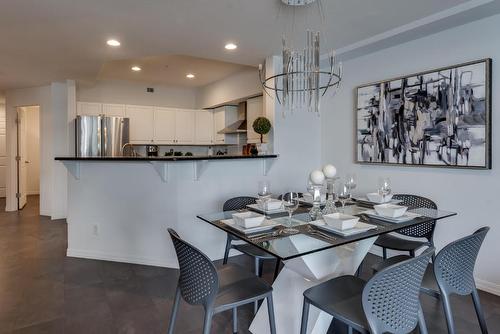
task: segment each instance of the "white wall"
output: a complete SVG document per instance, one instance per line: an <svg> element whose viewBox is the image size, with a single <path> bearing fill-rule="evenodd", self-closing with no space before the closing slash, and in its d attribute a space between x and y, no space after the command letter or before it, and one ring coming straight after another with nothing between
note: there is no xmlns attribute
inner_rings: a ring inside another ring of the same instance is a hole
<svg viewBox="0 0 500 334"><path fill-rule="evenodd" d="M198 108L209 108L224 103L248 97L262 94L262 87L259 80L257 69L248 69L234 74L218 81L200 88L197 94L196 104Z"/></svg>
<svg viewBox="0 0 500 334"><path fill-rule="evenodd" d="M0 96L0 197L5 197L6 189L6 167L7 163L6 150L6 125L5 104L5 100L3 96Z"/></svg>
<svg viewBox="0 0 500 334"><path fill-rule="evenodd" d="M500 294L500 268L496 254L500 254L500 231L497 220L498 191L500 187L500 155L497 154L500 143L500 136L496 136L500 128L500 119L497 114L500 98L500 91L496 88L500 77L500 36L497 31L500 26L500 15L492 17L371 54L344 63L345 73L342 90L332 100L323 102L322 126L323 162L335 163L342 176L351 171L356 173L359 179L359 191L371 191L375 189L378 176L390 176L395 192L420 194L435 200L440 208L458 212L459 216L439 222L436 231L436 243L439 248L449 242L472 232L481 226L488 225L492 227L482 249L476 270L479 287ZM354 164L355 136L354 88L362 84L416 72L488 57L493 58L493 125L493 169L489 171L444 169L414 167L363 166Z"/></svg>
<svg viewBox="0 0 500 334"><path fill-rule="evenodd" d="M27 129L27 160L30 162L27 166L27 195L38 195L40 191L40 146L39 107L26 107Z"/></svg>
<svg viewBox="0 0 500 334"><path fill-rule="evenodd" d="M77 101L139 105L174 107L192 109L196 107L196 89L157 85L152 85L141 83L126 81L99 81L92 84L78 82L77 88ZM155 93L146 93L146 87L154 87Z"/></svg>

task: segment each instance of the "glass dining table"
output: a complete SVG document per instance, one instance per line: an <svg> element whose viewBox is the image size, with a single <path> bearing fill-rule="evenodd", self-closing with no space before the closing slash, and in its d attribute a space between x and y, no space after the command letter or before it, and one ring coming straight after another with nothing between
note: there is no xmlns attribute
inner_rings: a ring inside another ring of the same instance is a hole
<svg viewBox="0 0 500 334"><path fill-rule="evenodd" d="M266 215L268 219L277 224L272 230L247 234L242 233L230 223L235 211L220 212L208 214L198 215L198 218L274 256L279 260L283 262L284 266L273 284L273 292L277 333L299 333L302 307L302 294L308 288L335 277L354 274L378 236L421 224L441 220L456 215L456 213L442 210L421 208L407 211L415 218L402 222L395 223L369 215L369 208L353 204L345 207L344 213L360 217L360 222L373 225L372 229L361 233L345 236L325 230L312 223L308 212L310 208L306 206L301 206L292 217L291 226L299 232L295 234L286 234L282 230L290 225L287 213L283 212ZM308 333L326 333L331 321L331 316L312 307L310 312ZM264 334L270 332L266 321L267 317L267 307L264 302L259 309L250 327L252 333Z"/></svg>

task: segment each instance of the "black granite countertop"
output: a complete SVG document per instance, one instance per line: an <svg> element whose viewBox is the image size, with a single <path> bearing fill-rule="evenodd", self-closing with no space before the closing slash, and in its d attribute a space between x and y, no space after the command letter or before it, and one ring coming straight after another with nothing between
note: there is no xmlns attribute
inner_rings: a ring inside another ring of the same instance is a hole
<svg viewBox="0 0 500 334"><path fill-rule="evenodd" d="M250 155L246 156L240 155L233 155L193 156L171 156L149 157L142 156L136 157L129 156L111 157L78 157L72 156L60 157L56 157L55 160L60 161L108 161L119 162L142 161L150 162L159 161L186 161L209 160L226 160L249 159L263 159L276 158L280 155L274 154L268 154L266 155L258 155L254 156Z"/></svg>

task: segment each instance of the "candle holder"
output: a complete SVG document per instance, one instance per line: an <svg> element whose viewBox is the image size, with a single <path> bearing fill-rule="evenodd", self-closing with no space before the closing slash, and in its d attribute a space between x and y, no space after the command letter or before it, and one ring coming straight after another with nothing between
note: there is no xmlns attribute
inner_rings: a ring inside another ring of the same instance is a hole
<svg viewBox="0 0 500 334"><path fill-rule="evenodd" d="M326 202L325 206L322 211L322 215L325 215L334 213L338 212L337 208L335 204L336 200L336 195L334 192L334 186L335 182L340 178L338 177L331 177L333 178L328 178L326 179L326 183L327 187L326 188L327 192L326 196Z"/></svg>
<svg viewBox="0 0 500 334"><path fill-rule="evenodd" d="M323 215L320 207L321 205L321 190L323 187L322 185L318 185L314 184L312 187L313 202L313 206L309 212L310 217L312 221L318 220L322 218Z"/></svg>

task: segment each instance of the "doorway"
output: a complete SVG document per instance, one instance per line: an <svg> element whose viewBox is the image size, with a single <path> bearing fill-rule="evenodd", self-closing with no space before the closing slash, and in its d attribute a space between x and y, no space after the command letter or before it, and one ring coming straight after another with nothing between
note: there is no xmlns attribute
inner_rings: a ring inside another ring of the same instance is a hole
<svg viewBox="0 0 500 334"><path fill-rule="evenodd" d="M27 203L29 195L38 195L40 190L40 124L40 107L38 106L17 107L17 153L16 157L17 165L17 191L16 196L19 210L23 209Z"/></svg>

